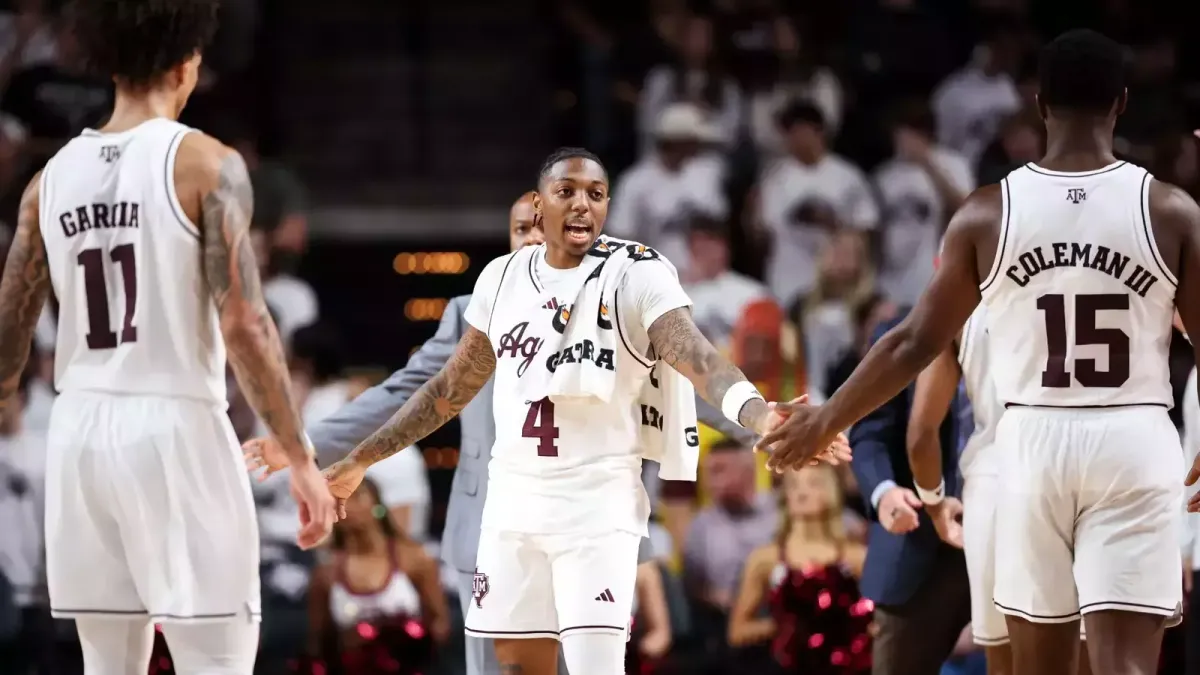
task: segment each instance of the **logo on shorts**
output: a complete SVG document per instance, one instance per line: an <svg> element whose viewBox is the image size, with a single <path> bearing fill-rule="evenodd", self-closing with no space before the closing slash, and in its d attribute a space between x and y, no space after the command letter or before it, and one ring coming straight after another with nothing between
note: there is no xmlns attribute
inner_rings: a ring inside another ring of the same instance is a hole
<svg viewBox="0 0 1200 675"><path fill-rule="evenodd" d="M482 599L490 592L490 583L487 575L478 571L476 567L473 578L472 595L477 607L481 608Z"/></svg>
<svg viewBox="0 0 1200 675"><path fill-rule="evenodd" d="M606 588L603 592L596 597L595 600L601 602L606 602L611 603L616 601L613 595L610 590Z"/></svg>

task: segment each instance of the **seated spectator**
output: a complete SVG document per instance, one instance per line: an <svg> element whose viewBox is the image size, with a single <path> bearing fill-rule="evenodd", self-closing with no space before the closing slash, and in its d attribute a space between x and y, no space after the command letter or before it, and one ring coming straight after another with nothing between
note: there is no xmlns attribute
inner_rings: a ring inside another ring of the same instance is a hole
<svg viewBox="0 0 1200 675"><path fill-rule="evenodd" d="M864 240L853 233L844 231L836 234L822 246L819 256L817 284L798 306L799 316L797 321L805 338L805 361L807 368L809 392L825 396L833 391L826 379L830 369L842 353L851 346L855 335L853 318L855 308L873 293L875 288L874 274L867 259Z"/></svg>
<svg viewBox="0 0 1200 675"><path fill-rule="evenodd" d="M855 165L828 150L824 119L820 111L809 102L793 102L781 112L777 121L787 143L788 155L766 167L760 177L755 197L750 200L749 221L768 240L769 255L766 276L767 285L780 303L786 307L811 290L817 281L816 256L833 234L842 230L860 234L875 229L879 219L879 212L866 177Z"/></svg>
<svg viewBox="0 0 1200 675"><path fill-rule="evenodd" d="M640 135L644 151L650 151L654 142L654 130L664 111L673 103L690 103L698 107L714 127L721 145L728 148L734 143L741 127L742 102L737 85L721 66L713 45L713 27L710 18L693 14L685 21L678 44L679 53L675 63L655 66L648 73L640 95L638 115Z"/></svg>
<svg viewBox="0 0 1200 675"><path fill-rule="evenodd" d="M668 106L662 113L654 133L655 148L618 177L613 193L610 213L605 225L606 233L616 237L636 240L653 247L674 264L682 267L687 261L687 236L689 221L693 215L722 220L728 215L728 207L723 190L725 168L723 158L708 149L717 135L699 107L689 103L678 103Z"/></svg>
<svg viewBox="0 0 1200 675"><path fill-rule="evenodd" d="M871 673L870 629L874 604L860 595L857 579L861 576L866 548L846 537L841 493L835 469L825 464L784 474L782 490L783 526L775 542L759 547L749 556L729 623L728 638L732 646L743 647L770 642L770 649L776 672L810 675Z"/></svg>
<svg viewBox="0 0 1200 675"><path fill-rule="evenodd" d="M737 587L737 581L745 560L752 551L770 541L777 526L779 518L773 495L757 491L754 452L734 440L723 440L714 444L704 459L702 478L713 503L699 511L691 523L684 544L684 580L694 608L720 619L721 625L732 604Z"/></svg>
<svg viewBox="0 0 1200 675"><path fill-rule="evenodd" d="M894 156L876 170L873 180L882 205L880 288L896 303L906 305L914 303L932 277L934 260L938 252L941 238L952 216L975 186L972 166L961 153L936 144L933 115L924 101L914 100L902 104L897 110L892 125Z"/></svg>
<svg viewBox="0 0 1200 675"><path fill-rule="evenodd" d="M446 642L450 630L447 600L441 588L437 563L424 552L423 548L394 529L373 482L368 478L346 503L346 517L334 527L332 560L316 568L309 592L309 626L308 655L347 675L370 675L388 673L414 674L425 672L435 645Z"/></svg>
<svg viewBox="0 0 1200 675"><path fill-rule="evenodd" d="M0 11L0 89L14 71L54 59L56 48L53 19L49 14L45 0L15 0L11 5L11 10Z"/></svg>
<svg viewBox="0 0 1200 675"><path fill-rule="evenodd" d="M692 218L688 235L689 257L678 262L684 287L693 303L693 316L697 326L712 343L727 354L731 348L735 328L742 317L748 304L764 298L769 299L769 290L760 282L732 270L730 266L730 246L728 229L723 222L708 218Z"/></svg>
<svg viewBox="0 0 1200 675"><path fill-rule="evenodd" d="M978 162L984 151L996 136L1004 119L1020 110L1022 102L1013 77L1021 59L1022 36L1016 24L1006 21L999 21L991 27L991 33L982 45L977 46L972 61L945 79L934 93L933 106L937 122L937 137L940 144L964 155L972 165Z"/></svg>

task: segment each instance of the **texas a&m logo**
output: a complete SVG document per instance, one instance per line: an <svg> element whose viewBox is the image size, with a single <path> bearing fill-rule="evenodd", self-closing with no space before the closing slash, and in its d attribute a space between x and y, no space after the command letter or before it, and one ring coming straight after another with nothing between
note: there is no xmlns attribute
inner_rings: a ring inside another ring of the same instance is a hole
<svg viewBox="0 0 1200 675"><path fill-rule="evenodd" d="M1068 188L1067 196L1067 200L1074 204L1078 204L1086 200L1086 192L1084 188Z"/></svg>
<svg viewBox="0 0 1200 675"><path fill-rule="evenodd" d="M533 336L525 337L529 322L525 321L517 324L508 332L499 337L499 347L496 353L498 359L506 357L521 359L516 371L518 377L522 376L542 347L544 340ZM569 308L563 308L568 310L569 317Z"/></svg>
<svg viewBox="0 0 1200 675"><path fill-rule="evenodd" d="M490 592L490 583L487 575L480 572L476 567L473 578L472 591L472 596L477 607L481 609L481 604L483 599Z"/></svg>

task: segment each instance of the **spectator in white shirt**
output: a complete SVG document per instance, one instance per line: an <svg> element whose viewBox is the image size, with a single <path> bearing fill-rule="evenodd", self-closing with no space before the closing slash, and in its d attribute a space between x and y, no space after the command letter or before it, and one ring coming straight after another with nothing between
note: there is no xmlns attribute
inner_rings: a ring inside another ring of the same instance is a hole
<svg viewBox="0 0 1200 675"><path fill-rule="evenodd" d="M712 123L720 143L728 149L736 140L741 127L742 105L740 92L734 80L720 67L714 50L712 22L707 17L694 15L686 20L681 31L677 63L656 66L648 72L639 98L638 125L644 151L648 151L655 145L654 130L665 109L673 103L690 103L697 106Z"/></svg>
<svg viewBox="0 0 1200 675"><path fill-rule="evenodd" d="M751 225L768 239L769 253L766 275L767 286L785 308L811 290L816 280L816 258L833 232L844 229L865 238L865 233L875 229L879 220L879 210L866 177L858 167L828 150L823 115L813 104L797 100L779 114L778 123L786 139L789 154L768 165L763 172L749 205Z"/></svg>
<svg viewBox="0 0 1200 675"><path fill-rule="evenodd" d="M693 317L698 328L719 349L726 350L730 348L734 330L748 304L761 299L770 297L769 290L760 282L730 269L729 230L722 222L706 218L694 218L691 223L689 243L691 255L686 267L682 269L683 286L693 303Z"/></svg>
<svg viewBox="0 0 1200 675"><path fill-rule="evenodd" d="M973 58L966 66L948 76L939 86L933 95L933 105L937 121L937 138L941 144L966 156L971 166L975 166L984 151L996 136L1001 124L1007 117L1020 109L1022 101L1013 77L1021 55L1021 35L1016 28L1005 22L993 26L991 35L985 43L977 47Z"/></svg>
<svg viewBox="0 0 1200 675"><path fill-rule="evenodd" d="M923 100L904 103L897 111L892 128L894 156L876 170L874 180L883 210L880 282L882 289L893 302L902 305L912 305L932 277L934 259L938 251L940 239L950 218L975 186L973 172L966 158L954 151L935 144L933 115Z"/></svg>
<svg viewBox="0 0 1200 675"><path fill-rule="evenodd" d="M654 132L655 148L621 175L616 184L605 230L611 236L636 240L653 247L676 265L682 265L688 258L687 229L689 219L693 214L719 220L728 216L728 205L724 192L724 159L709 149L718 136L701 109L689 102L669 105L662 113Z"/></svg>

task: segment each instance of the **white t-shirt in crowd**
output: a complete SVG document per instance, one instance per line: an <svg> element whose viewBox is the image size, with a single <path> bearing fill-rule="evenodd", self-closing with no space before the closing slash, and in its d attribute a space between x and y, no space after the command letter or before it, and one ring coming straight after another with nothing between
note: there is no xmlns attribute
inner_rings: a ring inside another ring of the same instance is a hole
<svg viewBox="0 0 1200 675"><path fill-rule="evenodd" d="M936 119L938 141L943 145L964 155L971 166L975 166L985 150L996 136L1003 121L1021 108L1021 97L1011 76L1003 73L990 76L977 66L970 65L947 76L934 92L932 103Z"/></svg>
<svg viewBox="0 0 1200 675"><path fill-rule="evenodd" d="M895 302L902 305L912 305L932 277L934 260L939 250L941 236L950 217L930 175L918 164L893 157L875 171L874 181L882 206L883 265L880 275L880 288ZM964 197L975 187L974 171L964 156L946 148L937 147L932 150L932 160Z"/></svg>
<svg viewBox="0 0 1200 675"><path fill-rule="evenodd" d="M428 539L429 517L431 502L431 493L427 467L420 449L415 446L409 446L387 459L369 467L366 475L379 489L381 499L385 507L392 509L404 506L409 508L410 519L407 535L414 540L422 543Z"/></svg>
<svg viewBox="0 0 1200 675"><path fill-rule="evenodd" d="M772 296L766 286L759 281L728 269L715 278L684 285L684 290L693 301L693 319L703 335L719 349L725 350L729 349L734 330L749 303Z"/></svg>
<svg viewBox="0 0 1200 675"><path fill-rule="evenodd" d="M289 340L291 335L298 329L316 322L319 317L318 303L316 293L306 281L289 275L279 275L263 282L263 292L265 301L275 314L280 335L285 342Z"/></svg>
<svg viewBox="0 0 1200 675"><path fill-rule="evenodd" d="M817 258L830 233L813 221L814 213L832 211L839 226L864 231L873 230L879 222L879 210L866 177L855 165L840 156L829 154L814 164L808 166L790 156L779 159L767 167L760 178L759 191L762 222L774 239L766 276L767 285L778 300L785 306L811 290L817 278Z"/></svg>
<svg viewBox="0 0 1200 675"><path fill-rule="evenodd" d="M729 207L723 189L725 167L723 158L715 153L706 153L687 160L677 172L668 171L654 153L636 163L620 176L613 192L608 219L605 224L605 233L615 237L637 241L652 247L669 260L681 263L688 258L688 230L691 215L700 215L719 220L727 218Z"/></svg>

